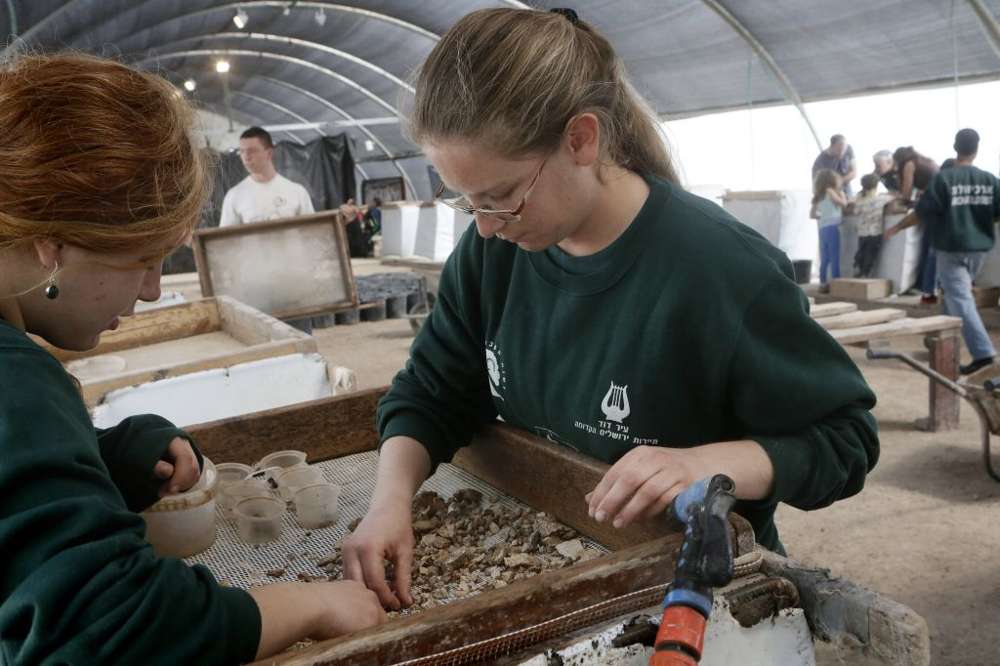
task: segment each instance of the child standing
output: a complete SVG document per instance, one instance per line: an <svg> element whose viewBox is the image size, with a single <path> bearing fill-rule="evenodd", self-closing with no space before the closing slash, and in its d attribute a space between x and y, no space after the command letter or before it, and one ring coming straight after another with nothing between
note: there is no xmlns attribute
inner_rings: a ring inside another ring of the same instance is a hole
<svg viewBox="0 0 1000 666"><path fill-rule="evenodd" d="M827 274L829 268L831 278L840 278L840 225L842 221L842 210L847 204L846 198L841 191L841 178L835 171L824 169L817 172L814 182L811 217L819 220L820 258L820 273L821 291L825 292L829 290Z"/></svg>
<svg viewBox="0 0 1000 666"><path fill-rule="evenodd" d="M854 202L849 205L848 209L860 218L858 230L859 237L858 248L854 261L857 276L865 278L870 277L878 258L881 249L884 221L884 208L892 199L891 195L877 194L876 192L879 181L878 175L873 173L863 176L861 180L862 191Z"/></svg>

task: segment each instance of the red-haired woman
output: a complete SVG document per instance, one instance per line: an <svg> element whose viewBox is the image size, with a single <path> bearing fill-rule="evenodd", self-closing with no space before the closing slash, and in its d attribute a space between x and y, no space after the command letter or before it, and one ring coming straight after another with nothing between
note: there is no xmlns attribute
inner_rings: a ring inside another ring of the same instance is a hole
<svg viewBox="0 0 1000 666"><path fill-rule="evenodd" d="M63 349L86 350L95 346L102 331L116 328L120 317L130 315L137 300L157 300L162 260L192 232L207 194L205 167L189 136L192 112L166 81L110 61L76 55L22 57L0 71L0 494L0 662L22 664L235 664L272 654L305 637L325 638L380 622L384 615L374 595L355 582L277 584L248 591L220 586L206 568L156 556L144 538L145 524L137 514L163 495L187 489L199 478L199 455L187 435L165 420L151 415L129 418L113 429L95 431L75 383L57 360L28 338L32 333Z"/></svg>

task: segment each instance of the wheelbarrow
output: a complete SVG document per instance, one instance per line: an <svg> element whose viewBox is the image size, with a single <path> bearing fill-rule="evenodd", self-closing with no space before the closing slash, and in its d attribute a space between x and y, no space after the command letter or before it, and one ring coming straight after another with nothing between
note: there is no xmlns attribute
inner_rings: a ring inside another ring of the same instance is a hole
<svg viewBox="0 0 1000 666"><path fill-rule="evenodd" d="M987 380L980 386L960 380L955 382L936 371L922 364L909 355L886 348L868 347L867 358L873 360L898 359L924 375L955 393L971 405L977 414L980 422L984 466L988 474L996 481L1000 482L1000 475L993 467L990 448L990 434L1000 434L1000 376Z"/></svg>

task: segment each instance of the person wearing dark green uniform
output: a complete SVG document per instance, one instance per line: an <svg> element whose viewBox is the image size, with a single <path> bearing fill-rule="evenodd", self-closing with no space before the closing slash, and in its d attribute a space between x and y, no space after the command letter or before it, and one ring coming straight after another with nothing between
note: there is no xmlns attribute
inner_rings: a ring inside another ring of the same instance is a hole
<svg viewBox="0 0 1000 666"><path fill-rule="evenodd" d="M962 318L962 334L972 358L971 363L960 366L960 374L970 374L994 362L996 351L979 314L972 292L972 283L995 243L995 225L1000 216L1000 180L992 174L972 166L978 152L979 136L975 130L966 128L956 134L954 145L957 154L953 167L941 170L932 180L918 202L915 211L885 233L888 237L920 221L931 236L931 242L937 253L937 271L944 296L944 312Z"/></svg>
<svg viewBox="0 0 1000 666"><path fill-rule="evenodd" d="M385 616L374 594L356 582L275 584L248 591L221 586L207 568L157 556L145 538L145 523L138 513L166 495L188 490L199 478L201 456L188 436L163 418L151 415L129 418L109 430L95 430L74 379L29 333L65 350L92 350L104 330L114 330L139 300L154 301L159 297L162 258L178 247L195 227L206 198L206 167L189 134L194 114L167 81L111 61L79 55L22 56L0 69L0 246L0 616L0 664L48 664L236 664L272 655L304 637L327 638L377 623Z"/></svg>
<svg viewBox="0 0 1000 666"><path fill-rule="evenodd" d="M496 9L473 12L454 25L433 50L420 72L410 130L451 190L466 196L448 204L474 215L476 230L468 229L445 266L435 307L413 344L409 361L379 405L378 422L382 442L376 488L368 514L344 545L345 575L366 583L389 608L408 604L412 535L409 500L432 469L468 443L475 429L497 418L613 465L585 498L590 516L618 527L663 514L672 499L692 482L722 472L735 479L739 508L766 547L783 550L772 517L778 501L813 510L860 491L879 454L873 394L844 350L810 317L808 301L794 282L791 263L779 250L713 204L680 188L654 118L623 77L622 67L607 41L569 10L558 12ZM394 590L385 583L384 558L395 562Z"/></svg>

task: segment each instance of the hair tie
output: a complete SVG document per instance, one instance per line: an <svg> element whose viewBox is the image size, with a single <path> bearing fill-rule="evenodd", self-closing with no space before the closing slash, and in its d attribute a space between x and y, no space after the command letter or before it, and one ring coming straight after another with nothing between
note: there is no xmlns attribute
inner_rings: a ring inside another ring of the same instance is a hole
<svg viewBox="0 0 1000 666"><path fill-rule="evenodd" d="M561 15L566 18L574 26L578 25L579 19L577 12L570 8L553 8L548 11Z"/></svg>

